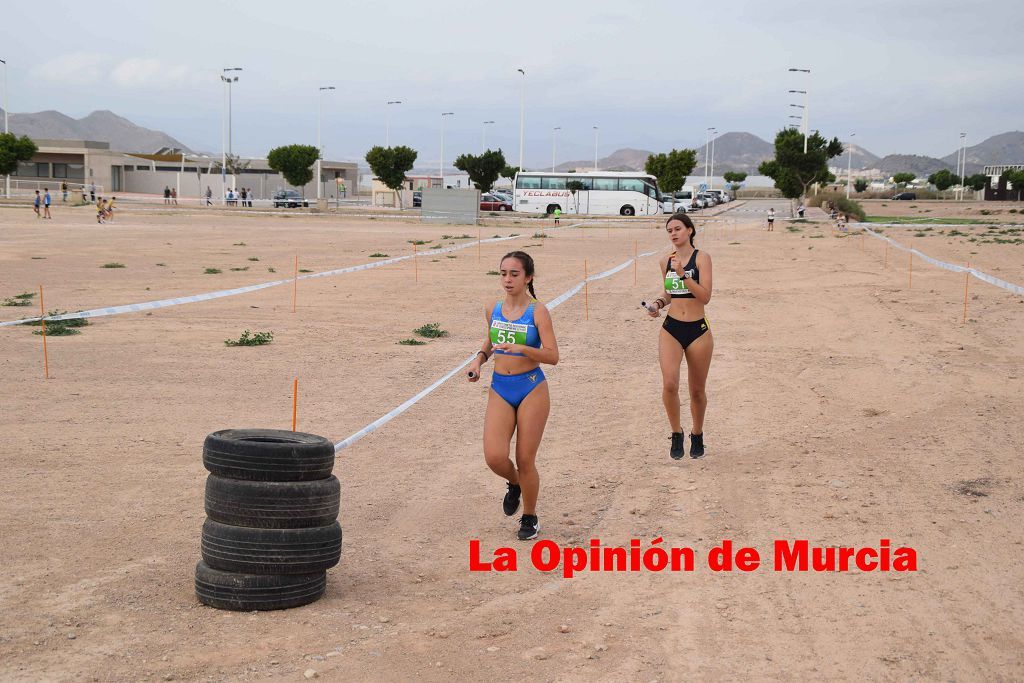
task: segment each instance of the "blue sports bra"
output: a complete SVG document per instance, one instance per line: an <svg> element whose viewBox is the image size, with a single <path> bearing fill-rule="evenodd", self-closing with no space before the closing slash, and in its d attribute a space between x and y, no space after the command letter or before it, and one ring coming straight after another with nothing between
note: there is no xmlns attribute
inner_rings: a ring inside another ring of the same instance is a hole
<svg viewBox="0 0 1024 683"><path fill-rule="evenodd" d="M504 343L525 345L535 348L541 348L539 333L534 320L535 301L531 302L521 316L515 320L507 320L501 310L502 302L498 301L492 312L490 324L490 340L492 344L499 344ZM524 354L511 352L495 349L493 353L512 356L524 356Z"/></svg>

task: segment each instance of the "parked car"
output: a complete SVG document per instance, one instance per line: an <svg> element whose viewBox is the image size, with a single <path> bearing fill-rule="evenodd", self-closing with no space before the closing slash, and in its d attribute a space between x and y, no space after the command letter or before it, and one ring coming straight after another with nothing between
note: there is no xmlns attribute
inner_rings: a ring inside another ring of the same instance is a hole
<svg viewBox="0 0 1024 683"><path fill-rule="evenodd" d="M692 192L684 190L671 193L666 193L662 195L662 207L664 213L685 212L691 212L695 207Z"/></svg>
<svg viewBox="0 0 1024 683"><path fill-rule="evenodd" d="M917 200L917 195L913 192L902 192L893 196L891 200Z"/></svg>
<svg viewBox="0 0 1024 683"><path fill-rule="evenodd" d="M413 207L418 208L422 207L422 191L413 191Z"/></svg>
<svg viewBox="0 0 1024 683"><path fill-rule="evenodd" d="M718 189L710 189L706 191L707 194L712 195L716 198L717 203L722 204L727 202L731 200L731 198L726 191Z"/></svg>
<svg viewBox="0 0 1024 683"><path fill-rule="evenodd" d="M289 208L309 207L308 200L305 200L299 192L294 190L280 190L275 192L272 198L274 208L280 208L282 207Z"/></svg>
<svg viewBox="0 0 1024 683"><path fill-rule="evenodd" d="M485 193L481 195L480 206L480 211L512 211L513 207L511 202L495 195L490 193Z"/></svg>
<svg viewBox="0 0 1024 683"><path fill-rule="evenodd" d="M507 201L511 202L513 198L513 194L511 190L499 189L491 189L490 194L494 195Z"/></svg>

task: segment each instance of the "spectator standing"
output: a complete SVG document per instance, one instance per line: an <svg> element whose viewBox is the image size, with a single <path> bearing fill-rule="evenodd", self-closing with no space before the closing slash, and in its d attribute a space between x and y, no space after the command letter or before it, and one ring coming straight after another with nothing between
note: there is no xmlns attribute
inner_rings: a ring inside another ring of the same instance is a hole
<svg viewBox="0 0 1024 683"><path fill-rule="evenodd" d="M96 187L94 182L90 182L90 202L94 202L96 199Z"/></svg>
<svg viewBox="0 0 1024 683"><path fill-rule="evenodd" d="M212 205L212 191L210 187L211 186L208 186L205 194L206 202L207 207Z"/></svg>
<svg viewBox="0 0 1024 683"><path fill-rule="evenodd" d="M43 218L52 219L52 216L50 212L51 198L48 188L44 188L44 195L43 199L44 213Z"/></svg>
<svg viewBox="0 0 1024 683"><path fill-rule="evenodd" d="M40 192L36 189L33 205L34 212L38 218L42 217L41 216L40 211L40 207L41 201Z"/></svg>
<svg viewBox="0 0 1024 683"><path fill-rule="evenodd" d="M799 218L804 218L805 211L805 207L803 203L801 203L798 207L797 211L798 213Z"/></svg>
<svg viewBox="0 0 1024 683"><path fill-rule="evenodd" d="M171 191L169 186L165 186L165 188L163 192L164 204L170 204Z"/></svg>
<svg viewBox="0 0 1024 683"><path fill-rule="evenodd" d="M173 187L170 191L171 195L171 203L175 205L177 205L178 204L177 199L177 189Z"/></svg>
<svg viewBox="0 0 1024 683"><path fill-rule="evenodd" d="M66 181L63 181L61 185L62 197L62 202L66 203L68 196L68 185Z"/></svg>

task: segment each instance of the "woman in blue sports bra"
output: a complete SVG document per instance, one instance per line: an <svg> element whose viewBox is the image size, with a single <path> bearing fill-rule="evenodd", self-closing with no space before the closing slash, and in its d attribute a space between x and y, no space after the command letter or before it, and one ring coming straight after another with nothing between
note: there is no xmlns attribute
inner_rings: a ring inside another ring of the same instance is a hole
<svg viewBox="0 0 1024 683"><path fill-rule="evenodd" d="M468 370L469 382L479 381L481 365L493 354L495 361L484 424L484 454L487 465L508 482L503 502L504 515L512 516L518 511L521 498L523 507L518 538L525 541L536 538L540 529L536 509L540 481L535 461L549 413L550 403L547 383L539 364L557 365L559 354L550 314L546 307L537 301L533 286L534 261L526 252L514 251L501 258L499 271L505 298L485 307L486 334L484 343ZM517 432L515 464L509 459L512 436Z"/></svg>
<svg viewBox="0 0 1024 683"><path fill-rule="evenodd" d="M681 361L685 358L688 372L688 385L692 422L690 458L704 457L703 424L707 406L706 382L714 348L714 341L704 310L712 296L712 262L706 251L694 247L695 227L689 216L679 212L667 220L666 229L675 251L659 260L663 291L648 309L651 317L659 317L662 308L668 308L666 319L659 334L659 357L663 380L663 401L672 430L670 457L678 460L684 456L684 434L681 426L679 389Z"/></svg>

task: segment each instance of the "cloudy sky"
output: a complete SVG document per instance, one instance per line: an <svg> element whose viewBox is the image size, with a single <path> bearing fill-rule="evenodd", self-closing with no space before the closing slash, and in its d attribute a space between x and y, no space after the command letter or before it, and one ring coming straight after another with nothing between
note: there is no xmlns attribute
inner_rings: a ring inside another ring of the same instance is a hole
<svg viewBox="0 0 1024 683"><path fill-rule="evenodd" d="M460 0L426 2L349 0L273 2L250 1L96 2L49 0L45 3L4 3L0 59L8 60L9 104L14 113L55 109L76 118L106 108L139 124L168 132L194 149L220 151L224 96L219 76L222 67L243 67L232 98L235 153L257 156L282 143L315 143L319 86L338 88L323 97L323 144L327 158L356 159L385 138L386 100L402 100L391 108L390 143L412 145L424 165L439 157L441 112L455 112L446 119L445 157L479 150L485 120L489 147L501 146L513 164L519 156L520 67L526 71L526 164L550 164L553 127L559 126L558 161L593 157L595 124L601 157L623 146L657 150L703 145L706 127L750 132L769 140L803 101L786 90L810 88L810 127L841 139L856 131L855 142L878 155L900 152L940 156L953 152L963 129L973 144L993 134L1024 128L1024 6L1014 0L967 4L942 0L900 2L800 3L787 0L698 3L688 0L471 2ZM787 72L788 67L811 68L811 76Z"/></svg>

